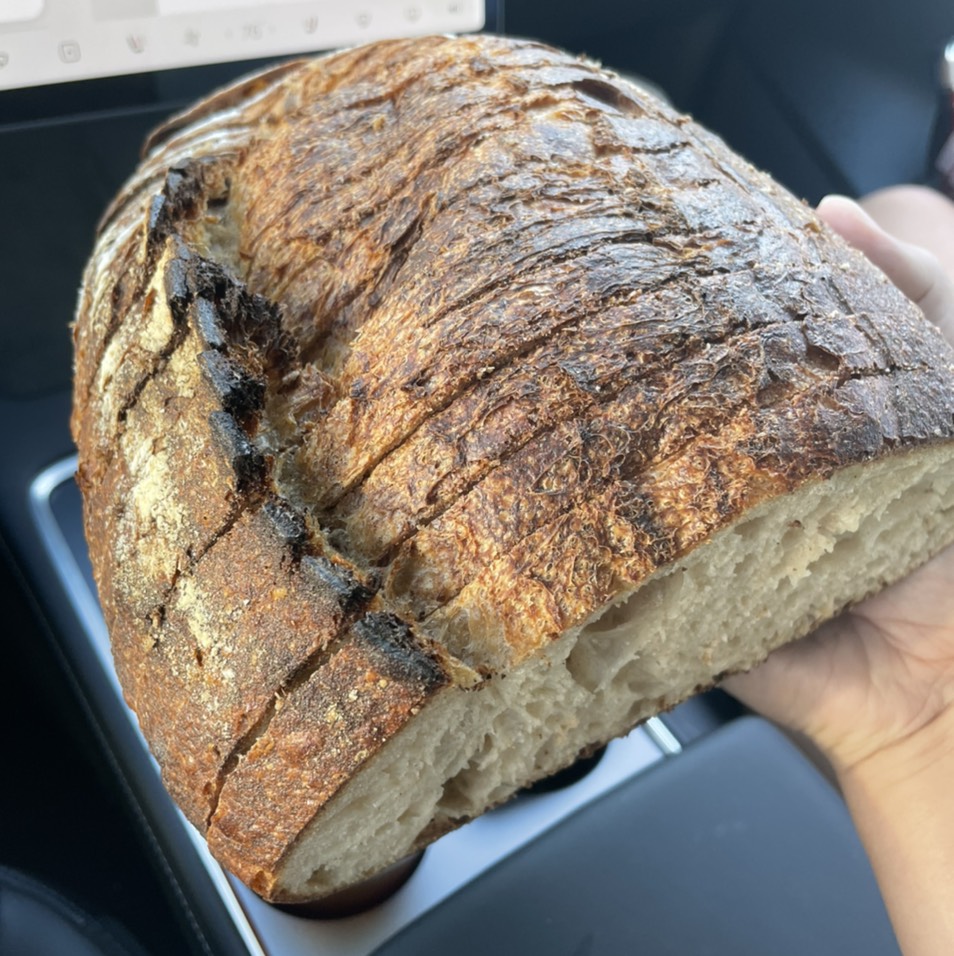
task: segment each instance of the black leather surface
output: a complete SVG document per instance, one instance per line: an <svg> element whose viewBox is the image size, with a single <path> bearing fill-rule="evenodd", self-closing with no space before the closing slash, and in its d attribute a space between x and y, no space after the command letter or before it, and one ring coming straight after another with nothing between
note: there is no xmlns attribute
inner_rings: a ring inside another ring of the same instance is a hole
<svg viewBox="0 0 954 956"><path fill-rule="evenodd" d="M683 753L634 778L500 864L379 949L374 956L414 956L439 952L462 956L546 954L550 956L619 956L631 953L680 956L841 956L850 952L872 956L898 956L899 951L868 864L841 799L815 769L779 732L758 718L741 718L700 740Z"/></svg>
<svg viewBox="0 0 954 956"><path fill-rule="evenodd" d="M45 885L8 868L0 868L0 952L5 956L52 956L57 953L72 956L144 956L144 951L117 926L108 926L105 920L96 918Z"/></svg>

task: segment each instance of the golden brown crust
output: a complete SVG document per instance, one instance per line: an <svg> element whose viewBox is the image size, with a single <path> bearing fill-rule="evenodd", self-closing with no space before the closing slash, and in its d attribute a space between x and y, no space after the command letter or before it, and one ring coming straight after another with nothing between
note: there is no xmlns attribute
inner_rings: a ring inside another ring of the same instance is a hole
<svg viewBox="0 0 954 956"><path fill-rule="evenodd" d="M137 712L147 738L154 742L168 788L195 824L203 829L215 807L223 777L275 705L276 696L316 665L340 636L351 614L346 602L308 563L296 558L293 544L283 535L270 502L260 509L247 511L208 550L192 572L181 576L139 645L118 645L114 655L128 695L137 702Z"/></svg>
<svg viewBox="0 0 954 956"><path fill-rule="evenodd" d="M229 862L234 872L264 897L275 898L275 875L289 849L335 793L351 779L373 755L449 683L442 660L418 641L409 627L391 614L376 612L361 618L326 662L284 696L269 725L225 782L208 834L211 849Z"/></svg>
<svg viewBox="0 0 954 956"><path fill-rule="evenodd" d="M105 215L78 309L73 422L90 550L122 683L176 798L225 862L265 896L279 893L277 873L301 833L409 720L449 687L513 667L761 502L852 464L953 437L954 369L949 348L881 275L832 236L810 211L691 122L600 68L533 43L478 36L388 42L280 67L215 96L157 132L139 169Z"/></svg>

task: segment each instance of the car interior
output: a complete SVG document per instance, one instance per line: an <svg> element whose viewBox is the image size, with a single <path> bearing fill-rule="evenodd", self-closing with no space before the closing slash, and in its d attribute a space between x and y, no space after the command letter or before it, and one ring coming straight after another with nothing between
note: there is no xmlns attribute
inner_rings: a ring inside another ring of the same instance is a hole
<svg viewBox="0 0 954 956"><path fill-rule="evenodd" d="M216 88L282 58L348 46L396 32L500 32L554 44L649 84L811 205L830 192L858 197L897 182L935 183L938 146L950 132L951 106L939 69L945 45L954 37L954 6L942 0L806 0L770 3L753 0L426 0L366 0L360 5L258 0L14 0L0 8L0 598L5 662L0 671L0 721L6 729L0 804L0 954L294 954L551 953L863 954L899 953L869 864L829 771L817 754L717 690L695 697L580 764L435 843L399 880L336 913L288 912L265 904L218 865L166 794L116 679L86 554L69 424L72 353L70 329L80 277L99 217L137 161L145 135L166 117Z"/></svg>

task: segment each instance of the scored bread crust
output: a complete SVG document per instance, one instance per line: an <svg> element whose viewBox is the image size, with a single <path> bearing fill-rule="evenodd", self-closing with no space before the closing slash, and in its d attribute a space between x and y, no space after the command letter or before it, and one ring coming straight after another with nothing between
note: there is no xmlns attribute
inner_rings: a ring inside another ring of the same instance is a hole
<svg viewBox="0 0 954 956"><path fill-rule="evenodd" d="M954 368L947 343L877 271L830 233L808 208L684 116L598 66L530 42L487 37L434 37L388 42L282 66L216 95L154 133L139 169L106 213L84 281L75 329L74 431L90 552L120 680L175 799L224 863L265 898L289 901L330 892L335 885L288 884L282 869L299 843L422 715L540 663L551 647L761 505L854 466L937 445L953 436ZM731 669L751 666L771 648L756 642L640 713L644 717ZM461 821L449 814L418 825L405 853ZM555 768L544 761L508 784L510 791ZM391 848L378 860L344 869L357 876L394 861ZM558 752L557 765L600 738Z"/></svg>

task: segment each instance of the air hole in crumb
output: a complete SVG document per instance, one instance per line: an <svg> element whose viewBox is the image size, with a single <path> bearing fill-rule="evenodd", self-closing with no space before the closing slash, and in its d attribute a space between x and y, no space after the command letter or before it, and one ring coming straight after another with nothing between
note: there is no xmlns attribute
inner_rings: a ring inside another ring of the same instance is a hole
<svg viewBox="0 0 954 956"><path fill-rule="evenodd" d="M581 757L568 767L538 781L520 791L520 795L534 795L548 793L560 790L577 783L595 769L602 759L606 751L605 746L591 754Z"/></svg>

